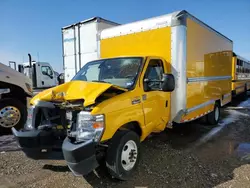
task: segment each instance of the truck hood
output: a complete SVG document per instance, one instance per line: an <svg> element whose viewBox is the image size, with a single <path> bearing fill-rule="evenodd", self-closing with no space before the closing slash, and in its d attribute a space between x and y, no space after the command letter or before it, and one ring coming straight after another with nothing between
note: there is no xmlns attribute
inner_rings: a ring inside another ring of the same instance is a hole
<svg viewBox="0 0 250 188"><path fill-rule="evenodd" d="M55 87L45 90L42 92L38 94L31 100L31 104L35 104L39 101L51 101L57 102L72 101L82 99L84 100L84 104L83 104L85 107L94 104L97 97L98 97L102 94L109 89L112 89L115 93L115 91L119 92L123 92L127 91L127 90L111 84L107 83L90 82L82 81L71 81Z"/></svg>
<svg viewBox="0 0 250 188"><path fill-rule="evenodd" d="M8 66L1 63L0 64L0 72L1 76L5 74L9 76L10 77L14 77L18 79L20 79L24 81L29 84L33 83L32 82L31 79L28 78L28 77L21 73L9 67Z"/></svg>
<svg viewBox="0 0 250 188"><path fill-rule="evenodd" d="M32 80L28 78L28 77L21 73L1 63L0 64L0 79L3 83L4 82L18 86L24 90L27 94L32 95L28 89L26 85L26 84L30 85L31 88L32 86Z"/></svg>

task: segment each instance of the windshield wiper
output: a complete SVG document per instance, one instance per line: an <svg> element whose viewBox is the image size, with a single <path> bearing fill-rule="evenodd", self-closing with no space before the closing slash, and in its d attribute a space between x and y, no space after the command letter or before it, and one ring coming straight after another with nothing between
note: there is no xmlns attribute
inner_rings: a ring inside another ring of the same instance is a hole
<svg viewBox="0 0 250 188"><path fill-rule="evenodd" d="M111 84L112 83L101 80L92 80L92 82L96 82L107 83Z"/></svg>

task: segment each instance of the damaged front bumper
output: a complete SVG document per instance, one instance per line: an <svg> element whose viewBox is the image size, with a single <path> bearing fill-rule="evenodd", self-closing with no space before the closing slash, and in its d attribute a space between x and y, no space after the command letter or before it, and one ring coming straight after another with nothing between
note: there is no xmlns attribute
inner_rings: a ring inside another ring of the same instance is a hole
<svg viewBox="0 0 250 188"><path fill-rule="evenodd" d="M67 126L69 122L66 119L66 111L61 109L52 102L43 101L39 101L35 106L31 106L28 110L28 114L26 124L25 122L24 128L18 131L14 128L11 129L13 134L15 137L20 147L27 157L34 159L63 159L63 156L61 150L62 143L65 138L67 134L68 127Z"/></svg>
<svg viewBox="0 0 250 188"><path fill-rule="evenodd" d="M73 173L77 176L85 175L89 173L99 166L99 164L97 160L96 151L96 143L92 141L92 140L80 143L75 144L71 142L69 138L67 137L64 141L62 147L63 154L64 158L66 161L68 166Z"/></svg>
<svg viewBox="0 0 250 188"><path fill-rule="evenodd" d="M36 129L27 131L22 130L18 131L14 128L11 129L11 130L23 152L25 153L27 157L34 159L63 159L63 154L62 156L61 148L63 140L66 136L66 133L62 132L58 133L59 132L55 133L54 130L40 130Z"/></svg>

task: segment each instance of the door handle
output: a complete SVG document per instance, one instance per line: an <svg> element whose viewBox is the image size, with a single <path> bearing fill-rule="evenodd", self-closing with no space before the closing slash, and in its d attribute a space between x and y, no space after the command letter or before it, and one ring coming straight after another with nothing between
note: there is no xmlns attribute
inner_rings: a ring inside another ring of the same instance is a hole
<svg viewBox="0 0 250 188"><path fill-rule="evenodd" d="M142 98L143 101L147 99L147 95L145 93L144 95L143 93Z"/></svg>

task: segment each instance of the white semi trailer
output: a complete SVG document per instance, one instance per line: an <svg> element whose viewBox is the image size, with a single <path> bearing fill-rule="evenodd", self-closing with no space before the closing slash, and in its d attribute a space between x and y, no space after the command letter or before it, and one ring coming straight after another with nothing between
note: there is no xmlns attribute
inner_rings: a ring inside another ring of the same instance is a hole
<svg viewBox="0 0 250 188"><path fill-rule="evenodd" d="M62 28L62 35L63 57L63 62L65 81L66 82L70 81L73 77L80 69L84 65L88 62L99 58L99 37L98 33L103 30L107 28L114 27L120 24L98 17L94 17L87 20L82 21Z"/></svg>

